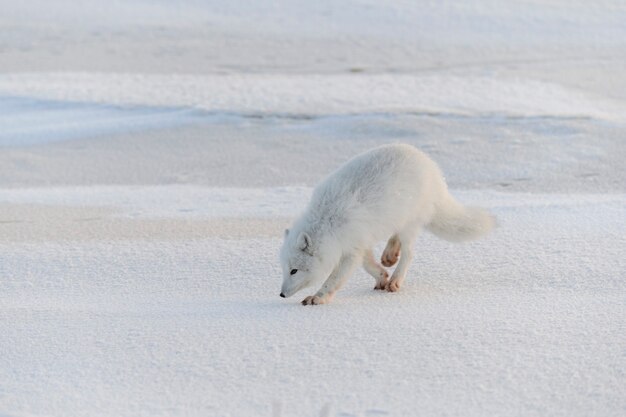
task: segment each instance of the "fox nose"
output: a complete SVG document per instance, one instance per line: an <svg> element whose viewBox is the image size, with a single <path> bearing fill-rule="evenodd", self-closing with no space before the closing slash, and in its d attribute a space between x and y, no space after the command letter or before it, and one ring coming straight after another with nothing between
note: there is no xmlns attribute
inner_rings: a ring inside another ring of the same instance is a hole
<svg viewBox="0 0 626 417"><path fill-rule="evenodd" d="M285 298L285 296L281 291L280 296L280 297Z"/></svg>

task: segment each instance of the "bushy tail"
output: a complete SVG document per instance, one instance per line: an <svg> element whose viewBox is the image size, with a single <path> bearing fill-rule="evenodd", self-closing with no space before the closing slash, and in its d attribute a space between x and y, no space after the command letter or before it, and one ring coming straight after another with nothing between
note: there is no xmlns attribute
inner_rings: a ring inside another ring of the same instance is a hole
<svg viewBox="0 0 626 417"><path fill-rule="evenodd" d="M432 233L448 241L459 242L474 240L488 233L493 230L496 224L495 217L486 210L478 207L466 207L458 203L449 193L440 203L436 205L436 210L431 222L425 227Z"/></svg>

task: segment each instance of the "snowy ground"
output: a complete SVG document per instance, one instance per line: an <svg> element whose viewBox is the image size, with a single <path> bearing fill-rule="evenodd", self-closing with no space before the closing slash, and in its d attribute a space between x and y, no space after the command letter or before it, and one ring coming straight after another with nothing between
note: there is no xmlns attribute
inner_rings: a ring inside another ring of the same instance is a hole
<svg viewBox="0 0 626 417"><path fill-rule="evenodd" d="M623 416L626 412L626 51L626 7L619 1L436 2L418 1L182 1L80 1L0 1L0 400L0 417L63 416L462 416ZM392 295L372 291L373 280L359 270L330 305L303 308L298 302L313 289L286 300L279 298L281 275L277 257L283 230L304 206L315 183L345 159L375 145L399 141L414 144L438 160L457 199L489 208L498 217L499 227L488 239L457 246L423 234L416 245L415 259L403 291Z"/></svg>

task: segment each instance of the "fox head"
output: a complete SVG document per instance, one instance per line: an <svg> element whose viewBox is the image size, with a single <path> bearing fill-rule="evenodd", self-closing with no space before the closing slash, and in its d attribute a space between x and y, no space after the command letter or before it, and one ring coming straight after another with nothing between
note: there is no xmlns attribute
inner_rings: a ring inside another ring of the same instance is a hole
<svg viewBox="0 0 626 417"><path fill-rule="evenodd" d="M324 266L321 260L319 252L310 235L305 232L295 233L285 229L285 235L283 244L280 254L280 258L283 275L283 282L280 296L284 298L291 296L300 290L309 286L316 282L322 274L320 272L324 270Z"/></svg>

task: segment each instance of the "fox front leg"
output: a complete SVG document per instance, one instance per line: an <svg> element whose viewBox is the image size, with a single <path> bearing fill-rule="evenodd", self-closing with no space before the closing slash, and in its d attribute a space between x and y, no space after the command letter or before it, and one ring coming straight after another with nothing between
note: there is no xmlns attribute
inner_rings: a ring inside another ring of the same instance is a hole
<svg viewBox="0 0 626 417"><path fill-rule="evenodd" d="M369 249L365 251L363 259L363 267L371 276L375 278L376 282L374 289L379 290L384 290L387 284L389 275L387 271L379 264L375 260L372 250Z"/></svg>
<svg viewBox="0 0 626 417"><path fill-rule="evenodd" d="M325 282L315 295L306 297L302 302L303 305L315 305L328 303L335 293L343 284L350 275L357 264L358 257L354 255L343 255L338 264Z"/></svg>

